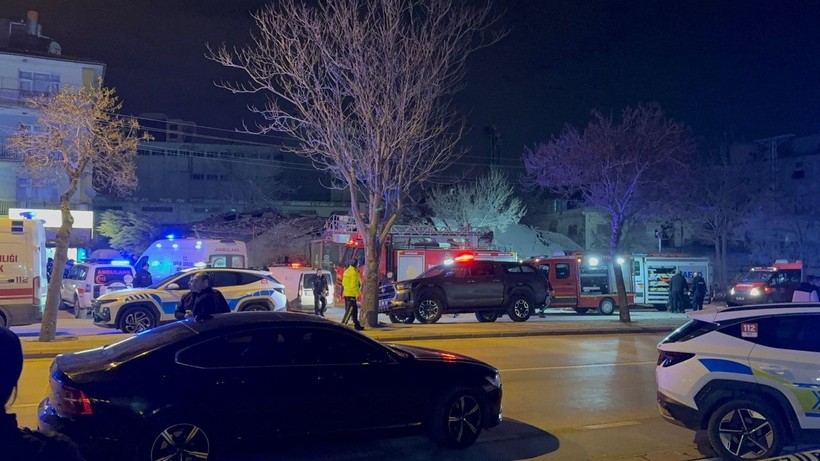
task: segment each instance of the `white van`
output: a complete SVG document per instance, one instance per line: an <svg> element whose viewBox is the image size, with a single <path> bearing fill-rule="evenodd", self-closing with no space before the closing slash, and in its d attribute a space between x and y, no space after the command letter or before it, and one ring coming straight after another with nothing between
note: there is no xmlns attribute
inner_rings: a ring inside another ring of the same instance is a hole
<svg viewBox="0 0 820 461"><path fill-rule="evenodd" d="M269 271L277 281L285 286L285 292L287 296L287 310L301 312L314 313L313 281L317 273L317 269L299 266L274 266L269 268ZM329 293L326 297L327 301L327 307L332 307L334 298L334 281L331 272L327 270L322 270L322 275L327 279Z"/></svg>
<svg viewBox="0 0 820 461"><path fill-rule="evenodd" d="M181 239L167 238L153 243L145 250L134 266L138 271L147 261L153 281L161 280L182 270L200 266L219 268L247 268L247 250L244 242L230 239L207 239L185 238Z"/></svg>
<svg viewBox="0 0 820 461"><path fill-rule="evenodd" d="M27 325L41 321L47 293L45 232L43 222L39 220L0 218L0 326Z"/></svg>

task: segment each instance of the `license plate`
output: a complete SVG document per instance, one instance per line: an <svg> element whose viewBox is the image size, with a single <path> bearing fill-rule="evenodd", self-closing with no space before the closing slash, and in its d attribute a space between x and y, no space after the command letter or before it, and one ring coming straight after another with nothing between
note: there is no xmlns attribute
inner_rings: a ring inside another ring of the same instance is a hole
<svg viewBox="0 0 820 461"><path fill-rule="evenodd" d="M745 298L740 296L738 296L734 298L738 301L742 301L746 299Z"/></svg>

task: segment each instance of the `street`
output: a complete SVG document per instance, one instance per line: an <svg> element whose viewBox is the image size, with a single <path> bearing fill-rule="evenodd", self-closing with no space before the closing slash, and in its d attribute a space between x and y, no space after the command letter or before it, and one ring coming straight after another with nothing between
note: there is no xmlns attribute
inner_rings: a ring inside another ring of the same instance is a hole
<svg viewBox="0 0 820 461"><path fill-rule="evenodd" d="M475 445L463 451L442 450L422 436L372 440L366 434L329 440L324 443L309 442L277 443L277 459L436 460L478 459L497 460L537 459L544 460L592 460L643 459L688 460L708 457L709 451L699 452L693 433L663 421L656 410L654 368L657 355L654 347L663 335L642 334L638 335L607 335L462 339L404 342L418 346L440 348L466 354L484 360L500 369L504 385L504 422L498 427L483 434ZM10 410L18 413L20 425L36 426L36 405L47 392L47 373L51 359L28 359L25 363L17 400ZM270 453L253 453L232 457L238 460L255 460L270 459Z"/></svg>

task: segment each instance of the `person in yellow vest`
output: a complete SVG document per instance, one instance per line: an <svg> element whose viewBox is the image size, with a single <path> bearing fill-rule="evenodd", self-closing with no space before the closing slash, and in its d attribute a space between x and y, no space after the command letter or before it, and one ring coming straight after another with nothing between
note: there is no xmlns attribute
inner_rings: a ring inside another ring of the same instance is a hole
<svg viewBox="0 0 820 461"><path fill-rule="evenodd" d="M360 294L361 284L359 272L357 268L357 259L352 259L343 274L342 286L343 296L345 300L345 313L341 322L346 325L351 318L356 330L364 330L358 319L358 311L357 298Z"/></svg>

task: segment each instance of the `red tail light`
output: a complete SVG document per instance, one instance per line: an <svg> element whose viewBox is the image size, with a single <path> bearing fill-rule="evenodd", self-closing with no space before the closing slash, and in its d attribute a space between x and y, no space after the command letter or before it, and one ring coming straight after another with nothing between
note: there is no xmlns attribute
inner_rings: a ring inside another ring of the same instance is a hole
<svg viewBox="0 0 820 461"><path fill-rule="evenodd" d="M694 357L695 354L691 353L674 352L664 351L659 351L659 355L657 363L658 366L667 367L680 363Z"/></svg>
<svg viewBox="0 0 820 461"><path fill-rule="evenodd" d="M83 391L69 386L64 385L58 380L51 378L50 383L52 392L51 393L50 402L60 416L66 417L70 417L93 414L90 400Z"/></svg>

